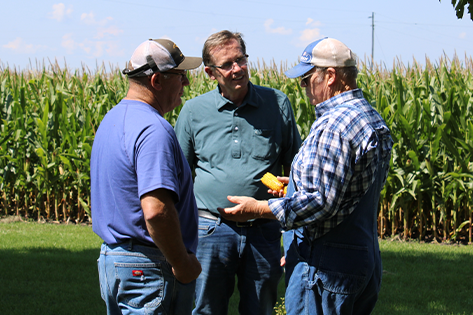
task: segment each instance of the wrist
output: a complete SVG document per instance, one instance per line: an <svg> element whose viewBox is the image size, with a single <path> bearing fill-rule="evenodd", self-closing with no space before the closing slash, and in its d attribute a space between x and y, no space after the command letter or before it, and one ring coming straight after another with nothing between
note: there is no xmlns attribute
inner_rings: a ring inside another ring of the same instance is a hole
<svg viewBox="0 0 473 315"><path fill-rule="evenodd" d="M262 201L257 201L257 214L258 212L257 218L265 218L274 219L274 216L271 211L268 205L268 202L264 200L260 200Z"/></svg>

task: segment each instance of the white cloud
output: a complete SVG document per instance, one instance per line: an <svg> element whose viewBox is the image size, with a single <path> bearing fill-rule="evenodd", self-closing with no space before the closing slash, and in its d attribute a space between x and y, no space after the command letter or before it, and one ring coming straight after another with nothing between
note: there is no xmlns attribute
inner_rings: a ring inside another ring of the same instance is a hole
<svg viewBox="0 0 473 315"><path fill-rule="evenodd" d="M467 33L465 32L463 32L459 34L459 38L464 39L467 37Z"/></svg>
<svg viewBox="0 0 473 315"><path fill-rule="evenodd" d="M84 50L90 57L97 58L103 56L104 51L104 47L103 49L105 43L101 41L93 41L87 40L80 44L80 48Z"/></svg>
<svg viewBox="0 0 473 315"><path fill-rule="evenodd" d="M92 27L96 27L96 34L93 38L101 39L108 35L118 36L119 34L125 32L114 25L110 26L107 26L108 23L114 19L111 17L107 17L101 20L97 20L94 13L90 12L91 13L85 13L81 14L81 22L87 25Z"/></svg>
<svg viewBox="0 0 473 315"><path fill-rule="evenodd" d="M96 31L98 32L96 36L95 37L100 39L101 38L105 37L106 34L117 36L121 33L125 32L116 26L111 26L107 28L100 28Z"/></svg>
<svg viewBox="0 0 473 315"><path fill-rule="evenodd" d="M116 42L109 41L107 44L106 51L109 56L116 56L121 57L119 56L124 56L125 52L122 48L120 51L118 43Z"/></svg>
<svg viewBox="0 0 473 315"><path fill-rule="evenodd" d="M301 32L301 36L299 38L300 41L309 43L314 41L320 37L320 30L318 29L306 29Z"/></svg>
<svg viewBox="0 0 473 315"><path fill-rule="evenodd" d="M92 12L88 13L85 13L81 14L81 21L87 25L98 26L105 26L108 22L113 20L113 18L111 17L107 17L104 19L97 21L95 18L95 14Z"/></svg>
<svg viewBox="0 0 473 315"><path fill-rule="evenodd" d="M68 9L63 3L60 3L52 5L53 11L49 13L49 17L50 19L54 19L60 22L61 21L63 20L66 15L70 15L72 12L72 8L70 5Z"/></svg>
<svg viewBox="0 0 473 315"><path fill-rule="evenodd" d="M320 28L317 27L321 25L322 24L318 21L314 21L313 19L309 18L308 18L305 24L305 25L309 27L301 31L298 39L298 43L297 46L304 47L308 45L310 43L320 38L321 37Z"/></svg>
<svg viewBox="0 0 473 315"><path fill-rule="evenodd" d="M32 54L38 52L36 51L47 49L47 46L41 45L39 45L27 44L22 38L18 37L15 40L8 43L2 46L4 47L11 50L19 53L28 54Z"/></svg>
<svg viewBox="0 0 473 315"><path fill-rule="evenodd" d="M72 34L67 34L63 36L63 40L61 45L65 48L68 54L72 54L79 49L83 51L91 58L97 58L105 56L103 55L114 56L124 56L124 50L119 50L119 46L117 42L113 41L93 41L87 39L81 42L78 42L73 39Z"/></svg>
<svg viewBox="0 0 473 315"><path fill-rule="evenodd" d="M94 58L99 58L105 55L110 56L124 56L124 50L119 50L119 46L117 42L113 41L91 41L87 40L80 44L80 48L86 52L89 56L87 57Z"/></svg>
<svg viewBox="0 0 473 315"><path fill-rule="evenodd" d="M90 12L91 13L82 13L81 16L81 21L88 25L94 24L95 20L95 16L94 13Z"/></svg>
<svg viewBox="0 0 473 315"><path fill-rule="evenodd" d="M273 19L269 19L265 21L264 25L266 32L270 33L274 33L284 35L288 35L292 33L292 29L287 29L283 27L271 28L271 26L274 22L274 20Z"/></svg>
<svg viewBox="0 0 473 315"><path fill-rule="evenodd" d="M313 19L309 18L308 18L305 24L305 25L309 26L316 27L321 25L320 21L314 21Z"/></svg>
<svg viewBox="0 0 473 315"><path fill-rule="evenodd" d="M67 53L72 54L75 49L76 49L77 45L73 39L72 38L72 34L65 34L62 39L61 46L65 48L67 52Z"/></svg>

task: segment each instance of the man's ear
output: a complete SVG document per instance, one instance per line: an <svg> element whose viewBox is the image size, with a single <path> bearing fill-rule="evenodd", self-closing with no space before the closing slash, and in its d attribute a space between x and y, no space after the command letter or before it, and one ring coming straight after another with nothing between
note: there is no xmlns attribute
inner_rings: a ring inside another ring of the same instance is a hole
<svg viewBox="0 0 473 315"><path fill-rule="evenodd" d="M331 67L327 68L326 72L325 72L328 77L327 79L327 83L330 87L331 86L337 81L336 79L337 73L335 69Z"/></svg>
<svg viewBox="0 0 473 315"><path fill-rule="evenodd" d="M162 73L158 72L157 72L153 74L150 79L150 85L157 90L161 90L162 88L162 81L164 78Z"/></svg>
<svg viewBox="0 0 473 315"><path fill-rule="evenodd" d="M206 72L210 79L215 80L216 80L216 78L211 67L207 66L205 66L204 69L205 73Z"/></svg>

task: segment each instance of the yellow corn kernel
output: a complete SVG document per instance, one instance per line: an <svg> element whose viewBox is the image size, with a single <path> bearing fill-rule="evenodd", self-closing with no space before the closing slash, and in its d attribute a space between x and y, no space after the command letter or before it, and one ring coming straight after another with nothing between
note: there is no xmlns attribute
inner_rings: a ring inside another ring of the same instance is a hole
<svg viewBox="0 0 473 315"><path fill-rule="evenodd" d="M287 194L287 186L284 186L283 192L284 196Z"/></svg>
<svg viewBox="0 0 473 315"><path fill-rule="evenodd" d="M264 175L261 179L262 183L270 189L272 190L279 191L284 188L284 184L279 181L274 175L268 172L264 174Z"/></svg>

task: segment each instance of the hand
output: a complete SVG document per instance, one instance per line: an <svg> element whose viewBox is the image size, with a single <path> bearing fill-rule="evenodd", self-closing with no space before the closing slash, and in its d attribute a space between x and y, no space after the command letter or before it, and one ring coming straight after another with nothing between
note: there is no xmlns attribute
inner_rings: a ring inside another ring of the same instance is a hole
<svg viewBox="0 0 473 315"><path fill-rule="evenodd" d="M189 252L187 261L181 265L174 267L172 267L172 271L174 275L178 281L184 284L190 283L198 277L202 270L201 265L194 254L190 253Z"/></svg>
<svg viewBox="0 0 473 315"><path fill-rule="evenodd" d="M283 267L284 267L286 263L285 256L282 256L280 260L280 266Z"/></svg>
<svg viewBox="0 0 473 315"><path fill-rule="evenodd" d="M280 198L285 196L284 191L283 189L279 190L279 191L268 189L268 193L274 195L272 196ZM289 177L276 176L278 177L276 178L286 186L288 185L289 181Z"/></svg>
<svg viewBox="0 0 473 315"><path fill-rule="evenodd" d="M227 198L230 202L238 204L231 208L219 208L217 209L224 218L231 221L241 222L245 222L260 217L260 213L257 206L258 201L251 197L231 196L227 196Z"/></svg>
<svg viewBox="0 0 473 315"><path fill-rule="evenodd" d="M257 200L251 197L232 196L228 196L227 198L230 202L238 204L231 208L217 208L223 218L232 221L241 222L245 222L249 220L261 218L272 219L277 219L271 211L268 205L268 202L263 200Z"/></svg>

